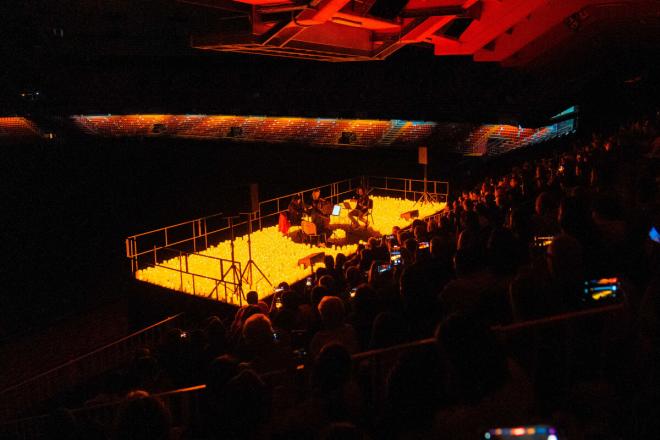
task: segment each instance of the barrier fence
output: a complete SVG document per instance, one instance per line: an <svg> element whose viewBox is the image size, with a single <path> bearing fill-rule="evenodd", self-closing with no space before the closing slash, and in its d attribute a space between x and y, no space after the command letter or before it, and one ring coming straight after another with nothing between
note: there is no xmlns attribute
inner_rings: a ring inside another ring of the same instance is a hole
<svg viewBox="0 0 660 440"><path fill-rule="evenodd" d="M238 268L238 274L242 274L239 261L216 258L219 270L214 275L189 272L187 261L193 255L202 258L214 258L200 253L205 249L222 241L270 226L276 225L280 214L286 211L292 196L300 195L305 200L310 200L313 191L319 188L322 197L336 204L353 195L359 186L365 187L375 194L396 197L408 200L417 200L427 192L440 202L446 202L449 190L448 182L389 177L361 176L330 183L259 202L257 211L236 216L230 216L220 213L137 234L127 237L125 241L126 255L130 262L133 274L148 267L161 267L180 272L179 286L171 286L191 293L220 300L224 296L225 302L231 294L236 299L235 303L242 304L241 276L237 276L234 268ZM210 280L215 287L207 291L199 290L198 279ZM165 260L177 258L179 262L178 268L162 265Z"/></svg>
<svg viewBox="0 0 660 440"><path fill-rule="evenodd" d="M168 318L125 337L22 382L0 391L0 413L2 420L7 420L25 413L65 390L69 389L105 372L116 368L132 356L137 348L148 346L155 346L161 339L164 333L181 320L183 313Z"/></svg>

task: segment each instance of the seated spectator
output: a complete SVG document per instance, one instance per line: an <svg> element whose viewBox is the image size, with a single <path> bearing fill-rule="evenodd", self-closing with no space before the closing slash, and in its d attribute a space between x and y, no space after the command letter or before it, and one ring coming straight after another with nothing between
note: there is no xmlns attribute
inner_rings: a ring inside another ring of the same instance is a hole
<svg viewBox="0 0 660 440"><path fill-rule="evenodd" d="M357 288L355 294L351 300L352 311L347 320L353 327L357 333L361 348L365 349L368 345L371 331L372 323L378 311L376 292L368 284L363 284Z"/></svg>
<svg viewBox="0 0 660 440"><path fill-rule="evenodd" d="M213 359L218 356L225 354L228 350L228 345L226 331L225 327L221 320L217 316L213 316L207 319L205 327L206 336L208 343L206 350L207 352L207 359Z"/></svg>
<svg viewBox="0 0 660 440"><path fill-rule="evenodd" d="M347 286L345 287L349 290L358 286L366 281L364 274L359 268L355 267L349 267L346 271L346 275L345 275Z"/></svg>
<svg viewBox="0 0 660 440"><path fill-rule="evenodd" d="M165 339L159 348L157 355L159 362L162 366L170 382L175 386L183 386L188 385L188 365L186 360L186 356L188 351L188 339L185 332L177 328L172 328L165 334Z"/></svg>
<svg viewBox="0 0 660 440"><path fill-rule="evenodd" d="M246 295L246 301L248 305L257 305L259 301L258 293L255 291L249 291Z"/></svg>
<svg viewBox="0 0 660 440"><path fill-rule="evenodd" d="M237 375L239 371L239 360L233 356L229 355L224 355L216 358L211 362L206 371L206 378L205 382L207 386L207 394L214 399L216 399L224 392L224 388L231 378Z"/></svg>
<svg viewBox="0 0 660 440"><path fill-rule="evenodd" d="M554 238L547 250L547 256L548 272L550 275L552 283L552 287L556 293L554 297L564 305L562 308L574 308L579 305L578 298L583 283L585 279L583 257L583 248L579 241L567 234L561 234Z"/></svg>
<svg viewBox="0 0 660 440"><path fill-rule="evenodd" d="M359 351L359 344L356 332L351 325L345 323L345 310L343 302L338 297L328 296L322 299L318 306L318 309L322 324L322 329L315 334L310 343L310 355L314 357L319 354L323 346L331 342L342 343L351 354Z"/></svg>
<svg viewBox="0 0 660 440"><path fill-rule="evenodd" d="M144 391L134 391L128 395L118 412L115 425L116 438L124 440L169 440L170 436L170 428L171 418L170 414L161 401Z"/></svg>
<svg viewBox="0 0 660 440"><path fill-rule="evenodd" d="M329 275L323 275L320 279L319 277L318 285L323 287L327 289L329 293L333 295L337 295L338 294L337 287L337 283L333 277L332 276L328 274Z"/></svg>
<svg viewBox="0 0 660 440"><path fill-rule="evenodd" d="M404 320L399 315L389 312L380 312L373 321L368 349L371 350L385 348L403 343L408 340L408 330Z"/></svg>
<svg viewBox="0 0 660 440"><path fill-rule="evenodd" d="M217 403L216 417L213 421L213 438L233 438L237 439L248 438L265 438L269 430L269 421L272 407L271 396L265 384L253 370L244 370L228 381Z"/></svg>
<svg viewBox="0 0 660 440"><path fill-rule="evenodd" d="M542 192L537 197L535 203L535 213L532 219L533 236L553 236L558 234L560 230L559 224L557 220L557 208L556 203L551 194L547 192Z"/></svg>
<svg viewBox="0 0 660 440"><path fill-rule="evenodd" d="M304 325L302 317L300 316L299 303L296 293L289 290L286 290L279 293L279 309L276 305L270 313L274 328L288 332L303 328Z"/></svg>
<svg viewBox="0 0 660 440"><path fill-rule="evenodd" d="M240 350L241 354L241 359L249 364L251 368L260 373L285 369L293 366L293 357L289 351L289 347L284 345L286 343L279 341L280 335L273 330L270 320L264 314L257 314L252 316L245 322L243 330L243 345Z"/></svg>
<svg viewBox="0 0 660 440"><path fill-rule="evenodd" d="M521 368L512 359L507 359L497 342L494 335L485 323L466 316L454 315L443 321L436 333L436 338L440 352L447 359L448 375L448 400L452 404L440 410L435 419L436 423L435 428L444 438L461 440L475 438L479 433L474 431L475 427L494 426L513 426L529 422L532 412L533 394L531 384Z"/></svg>
<svg viewBox="0 0 660 440"><path fill-rule="evenodd" d="M253 305L249 305L242 307L237 311L233 321L230 328L230 332L228 337L228 341L231 346L235 346L239 342L245 321L251 316L255 314L259 314L264 313L259 306Z"/></svg>
<svg viewBox="0 0 660 440"><path fill-rule="evenodd" d="M312 306L317 307L318 305L324 297L332 295L328 288L322 285L317 285L312 289L311 294L311 298Z"/></svg>
<svg viewBox="0 0 660 440"><path fill-rule="evenodd" d="M385 413L378 434L378 438L435 438L432 434L434 412L446 405L448 396L445 389L446 374L443 363L437 351L433 347L424 346L417 349L403 353L390 372L387 382L387 391Z"/></svg>
<svg viewBox="0 0 660 440"><path fill-rule="evenodd" d="M352 363L350 355L346 348L340 344L334 343L326 344L315 359L312 374L312 393L310 397L291 411L287 418L282 438L313 438L324 428L334 422L351 422L358 423L364 421L362 398L358 387L351 381Z"/></svg>

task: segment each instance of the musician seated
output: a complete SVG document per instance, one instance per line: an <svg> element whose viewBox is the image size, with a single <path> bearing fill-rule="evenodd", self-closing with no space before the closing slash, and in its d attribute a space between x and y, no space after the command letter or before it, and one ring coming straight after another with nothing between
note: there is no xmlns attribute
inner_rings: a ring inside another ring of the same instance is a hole
<svg viewBox="0 0 660 440"><path fill-rule="evenodd" d="M294 195L292 198L287 210L287 217L291 225L300 226L304 210L302 202L302 199L300 195Z"/></svg>
<svg viewBox="0 0 660 440"><path fill-rule="evenodd" d="M363 222L366 229L368 226L368 220L367 215L371 206L371 201L365 189L360 186L357 190L357 204L355 209L349 212L348 216L351 221L351 225L355 228L359 227L359 221Z"/></svg>
<svg viewBox="0 0 660 440"><path fill-rule="evenodd" d="M312 222L316 225L317 233L329 235L331 231L329 227L330 223L330 214L332 207L331 202L325 200L324 198L320 197L320 190L318 188L312 192L312 201L308 211L311 217Z"/></svg>

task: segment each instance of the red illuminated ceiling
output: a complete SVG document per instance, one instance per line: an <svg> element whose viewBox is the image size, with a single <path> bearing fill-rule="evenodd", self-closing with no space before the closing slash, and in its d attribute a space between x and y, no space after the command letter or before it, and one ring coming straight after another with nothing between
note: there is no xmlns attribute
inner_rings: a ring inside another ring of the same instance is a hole
<svg viewBox="0 0 660 440"><path fill-rule="evenodd" d="M200 33L192 37L192 46L200 49L257 54L328 61L353 61L382 60L408 44L428 44L438 56L455 55L472 56L475 61L505 62L532 43L537 55L548 47L537 43L544 40L558 41L557 31L570 32L576 22L599 15L600 11L623 8L627 11L636 10L643 14L659 15L658 2L632 0L408 0L240 0L178 0L183 3L225 10L234 14L231 26L219 24L214 32Z"/></svg>

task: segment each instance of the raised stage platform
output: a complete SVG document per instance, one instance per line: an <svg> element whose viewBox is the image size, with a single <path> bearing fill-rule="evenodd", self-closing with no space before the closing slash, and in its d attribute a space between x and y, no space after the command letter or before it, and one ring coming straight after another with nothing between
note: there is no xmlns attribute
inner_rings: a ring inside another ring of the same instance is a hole
<svg viewBox="0 0 660 440"><path fill-rule="evenodd" d="M339 203L351 196L357 186L364 183L372 190L373 218L368 228L352 229L345 208L338 217L331 217L331 235L325 248L300 242L300 227L293 227L286 236L279 231L274 219L285 210L292 195L261 202L259 211L245 216L219 228L210 227L211 223L221 224L227 217L213 216L195 220L133 236L127 239L127 255L131 259L133 272L136 279L177 291L210 298L239 305L243 303L246 291L255 290L261 299L271 295L276 285L283 281L292 284L310 275L313 267L297 263L311 254L321 252L335 257L340 253L347 255L354 253L360 241L389 234L393 226L406 227L414 220L402 218L401 214L413 210L419 210L419 218L428 217L444 209L446 205L447 186L446 182L428 182L427 187L437 202L422 204L418 202L423 192L422 182L409 179L371 178L371 182L362 178L333 183L320 188L323 196L329 198L335 203ZM230 237L234 233L234 256L233 260ZM306 199L312 189L299 192ZM254 231L250 234L251 248L248 244L248 227ZM384 179L380 186L375 186L376 179ZM250 249L253 263L249 265Z"/></svg>

